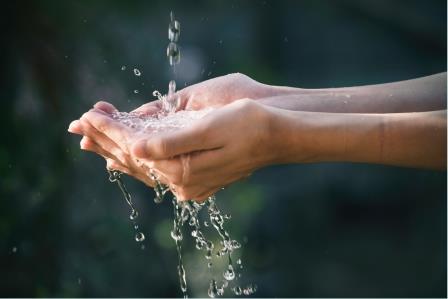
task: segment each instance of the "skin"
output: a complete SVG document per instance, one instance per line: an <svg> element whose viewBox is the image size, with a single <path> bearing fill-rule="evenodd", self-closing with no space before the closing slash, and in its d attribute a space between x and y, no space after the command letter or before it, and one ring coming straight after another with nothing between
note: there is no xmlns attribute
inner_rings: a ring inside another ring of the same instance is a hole
<svg viewBox="0 0 448 299"><path fill-rule="evenodd" d="M283 163L337 162L360 162L446 170L446 73L418 79L388 84L346 88L309 90L294 88L270 86L259 83L241 74L234 74L199 83L178 92L181 99L181 109L200 109L211 106L220 107L189 127L173 132L144 136L113 120L109 114L116 110L112 105L102 102L70 125L69 132L85 135L81 142L81 148L98 153L106 158L108 167L122 171L135 177L148 185L154 184L147 176L149 167L154 169L162 181L170 186L180 200L194 199L202 201L222 187L249 175L254 171L267 165ZM160 109L158 101L137 108L140 113L153 114Z"/></svg>

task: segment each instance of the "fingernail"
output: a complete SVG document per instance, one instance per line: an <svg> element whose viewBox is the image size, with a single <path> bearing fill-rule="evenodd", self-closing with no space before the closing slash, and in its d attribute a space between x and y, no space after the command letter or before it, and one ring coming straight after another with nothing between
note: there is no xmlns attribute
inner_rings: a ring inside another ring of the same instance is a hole
<svg viewBox="0 0 448 299"><path fill-rule="evenodd" d="M75 121L77 120L73 121L70 123L68 128L67 131L71 133L74 133L74 130L73 130L75 126L77 121Z"/></svg>
<svg viewBox="0 0 448 299"><path fill-rule="evenodd" d="M74 134L80 134L81 132L79 126L79 120L75 120L73 121L72 121L68 127L67 131Z"/></svg>

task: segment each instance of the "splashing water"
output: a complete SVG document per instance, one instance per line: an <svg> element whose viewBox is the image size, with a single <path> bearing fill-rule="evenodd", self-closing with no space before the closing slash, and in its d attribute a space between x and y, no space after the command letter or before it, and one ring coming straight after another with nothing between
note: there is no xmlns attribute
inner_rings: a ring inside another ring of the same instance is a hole
<svg viewBox="0 0 448 299"><path fill-rule="evenodd" d="M222 273L225 282L219 286L215 279L211 279L208 294L215 297L222 296L231 282L233 286L229 289L236 295L254 294L256 287L252 285L245 287L237 286L238 278L241 274L242 264L241 259L237 259L236 263L237 267L234 267L231 256L233 251L241 248L241 244L237 241L231 238L229 233L225 228L225 222L231 220L231 215L222 213L218 207L215 196L211 196L203 203L198 203L193 201L179 202L174 195L172 201L174 214L173 227L171 234L172 239L175 240L178 259L178 273L182 294L187 297L187 287L186 272L183 265L182 252L182 242L185 236L182 232L183 226L189 226L191 230L190 234L195 242L195 247L197 250L204 251L204 257L207 262L207 267L211 268L213 265L212 261L214 257L219 258L227 256L228 262L226 269ZM188 126L199 120L215 109L211 108L197 111L180 111L169 114L143 115L135 113L118 112L112 113L112 118L129 127L138 132L143 132L147 134L177 130ZM157 174L154 170L150 169L147 172L149 177L155 181L155 185L154 189L156 194L154 201L159 204L163 202L166 194L170 191L169 187L159 181ZM220 238L220 246L217 246L211 241L206 238L202 230L202 225L206 227L211 227L216 231ZM208 219L204 221L200 221L199 213L203 210L208 214Z"/></svg>
<svg viewBox="0 0 448 299"><path fill-rule="evenodd" d="M135 237L134 237L137 242L143 242L145 239L145 235L140 231L136 221L138 217L138 212L134 206L133 201L132 203L132 198L121 178L121 174L119 171L113 170L108 170L109 176L109 181L112 183L116 183L121 191L126 202L129 206L131 210L129 218L131 221L135 230ZM143 246L142 249L144 248Z"/></svg>
<svg viewBox="0 0 448 299"><path fill-rule="evenodd" d="M177 270L181 289L184 298L188 298L186 272L183 265L182 250L182 242L184 238L182 228L188 225L191 230L190 236L194 239L196 249L204 252L204 256L208 269L213 267L213 257L220 258L227 256L228 264L222 275L224 279L220 286L214 278L210 279L208 294L212 298L224 295L225 289L232 285L229 289L237 296L254 294L257 287L251 284L245 287L237 285L238 277L242 277L239 272L242 268L241 258L237 260L238 270L234 268L231 255L234 250L241 248L241 244L237 241L232 239L224 227L225 221L231 219L231 214L222 214L217 205L214 194L202 203L191 201L180 202L172 195L172 201L174 217L171 237L175 241L178 260ZM162 108L160 112L150 116L137 113L116 112L112 114L112 118L140 133L150 134L176 130L186 127L210 113L213 108L196 111L177 111L180 103L179 97L176 93L176 81L170 80L168 87L168 93L164 95L157 91L152 92L162 103ZM171 11L168 32L169 43L167 49L167 57L175 75L175 65L180 62L180 51L177 43L180 36L180 24L174 17ZM121 179L121 172L114 170L109 170L109 181L117 183L127 203L131 209L130 219L136 232L135 239L139 243L145 240L145 236L138 228L136 221L138 213L133 204L130 195ZM159 204L163 202L167 192L171 191L169 187L161 183L155 171L147 168L147 174L155 183L154 190L156 194L154 201ZM202 209L207 212L209 220L202 223L206 227L213 227L221 239L219 248L211 241L206 238L202 230L199 218ZM140 76L141 72L134 68L134 75ZM189 156L182 156L183 162Z"/></svg>

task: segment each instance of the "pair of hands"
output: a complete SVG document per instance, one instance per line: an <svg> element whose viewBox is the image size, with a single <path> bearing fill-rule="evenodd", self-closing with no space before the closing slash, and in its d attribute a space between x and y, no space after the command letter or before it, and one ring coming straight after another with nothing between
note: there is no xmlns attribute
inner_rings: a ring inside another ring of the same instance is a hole
<svg viewBox="0 0 448 299"><path fill-rule="evenodd" d="M204 200L224 186L248 176L255 170L269 163L272 158L271 142L268 137L270 128L267 106L258 103L254 100L265 97L272 96L272 92L267 85L261 84L242 74L233 74L205 81L177 92L180 99L180 109L197 110L212 107L218 107L200 120L185 128L172 132L149 134L139 133L113 119L110 114L118 110L112 105L105 102L99 102L79 119L72 122L69 127L69 132L82 135L81 149L97 153L106 159L108 169L115 169L132 176L150 186L155 186L149 175L149 169L155 171L159 179L171 188L179 200ZM161 108L161 102L155 100L133 111L146 115L156 114Z"/></svg>

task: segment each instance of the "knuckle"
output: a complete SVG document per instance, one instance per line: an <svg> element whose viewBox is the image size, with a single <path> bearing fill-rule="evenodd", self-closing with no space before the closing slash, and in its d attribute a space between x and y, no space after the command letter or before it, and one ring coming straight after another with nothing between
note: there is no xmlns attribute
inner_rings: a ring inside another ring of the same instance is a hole
<svg viewBox="0 0 448 299"><path fill-rule="evenodd" d="M164 138L156 137L158 138L153 138L153 139L149 141L147 148L148 148L150 154L154 154L160 156L166 156L168 153L167 143Z"/></svg>
<svg viewBox="0 0 448 299"><path fill-rule="evenodd" d="M235 105L239 107L240 108L246 108L250 107L254 105L254 101L251 99L247 98L243 98L235 101Z"/></svg>

